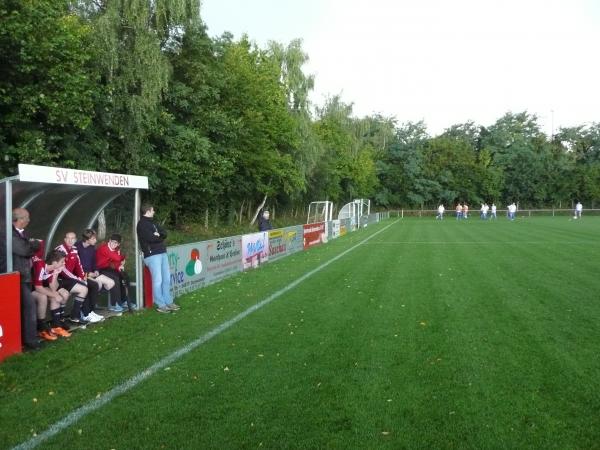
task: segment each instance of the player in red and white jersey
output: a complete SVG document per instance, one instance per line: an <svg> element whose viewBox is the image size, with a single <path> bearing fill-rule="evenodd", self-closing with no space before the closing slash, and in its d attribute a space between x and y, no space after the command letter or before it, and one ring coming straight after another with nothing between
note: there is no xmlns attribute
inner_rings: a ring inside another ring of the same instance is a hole
<svg viewBox="0 0 600 450"><path fill-rule="evenodd" d="M36 299L37 307L38 333L43 340L56 340L57 336L70 337L69 328L64 322L64 320L61 316L61 308L63 308L69 297L69 292L59 286L58 276L64 268L65 255L61 252L57 251L51 251L44 261L38 257L33 257L33 267L34 273L33 282L34 290L31 295ZM48 303L50 304L51 320L51 324L49 327L46 322L46 315Z"/></svg>
<svg viewBox="0 0 600 450"><path fill-rule="evenodd" d="M98 294L98 285L95 283L88 284L86 274L82 266L78 251L75 245L76 241L76 234L73 232L67 232L61 245L58 246L54 249L65 253L65 267L59 277L59 283L60 287L66 289L70 294L74 295L74 301L70 321L77 323L99 322L104 319L101 316L91 315L92 308L91 304L95 305Z"/></svg>

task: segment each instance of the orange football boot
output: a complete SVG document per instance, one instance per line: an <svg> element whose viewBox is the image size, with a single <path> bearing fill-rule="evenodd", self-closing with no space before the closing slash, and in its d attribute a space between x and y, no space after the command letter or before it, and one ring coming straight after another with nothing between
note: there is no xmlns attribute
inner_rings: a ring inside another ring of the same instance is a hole
<svg viewBox="0 0 600 450"><path fill-rule="evenodd" d="M43 330L38 332L38 336L43 339L47 341L52 341L57 340L57 336L50 331L47 330Z"/></svg>
<svg viewBox="0 0 600 450"><path fill-rule="evenodd" d="M55 334L56 335L61 336L66 338L71 336L71 333L65 330L64 328L60 327L54 327L56 328L51 328L51 332Z"/></svg>

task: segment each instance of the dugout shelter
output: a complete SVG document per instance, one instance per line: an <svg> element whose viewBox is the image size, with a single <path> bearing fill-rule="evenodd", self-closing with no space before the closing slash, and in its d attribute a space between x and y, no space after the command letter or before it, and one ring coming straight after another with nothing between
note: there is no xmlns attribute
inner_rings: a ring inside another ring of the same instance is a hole
<svg viewBox="0 0 600 450"><path fill-rule="evenodd" d="M74 231L78 237L85 228L93 228L102 211L118 199L121 205L131 203L131 212L128 206L121 208L120 213L131 215L131 233L123 234L124 241L127 241L127 269L134 287L136 302L141 306L142 292L142 266L135 229L140 213L140 189L148 189L148 179L144 176L99 172L76 169L19 164L17 175L0 180L0 292L3 292L0 310L14 303L20 304L19 289L3 291L4 283L13 287L13 280L8 280L13 270L12 243L12 208L23 207L29 211L32 220L27 229L28 236L45 241L46 252L62 242L62 238L67 231ZM3 314L0 326L0 338L6 338L7 327L11 326L6 321L7 314ZM99 240L105 236L99 236Z"/></svg>
<svg viewBox="0 0 600 450"><path fill-rule="evenodd" d="M370 215L370 199L355 199L351 202L350 202L343 206L338 215L338 220L351 219L354 226L360 227L364 217Z"/></svg>

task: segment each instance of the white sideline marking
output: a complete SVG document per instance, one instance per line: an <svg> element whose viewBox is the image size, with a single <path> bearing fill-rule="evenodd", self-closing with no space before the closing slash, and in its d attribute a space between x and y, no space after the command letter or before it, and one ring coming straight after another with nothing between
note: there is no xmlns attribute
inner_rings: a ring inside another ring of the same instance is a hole
<svg viewBox="0 0 600 450"><path fill-rule="evenodd" d="M12 450L32 449L78 421L88 414L97 410L118 396L127 392L162 369L229 328L249 315L263 307L293 288L305 280L389 228L398 221L398 219L352 247L312 270L303 275L283 288L224 323L170 354L136 375L97 398L73 411L62 419L52 425L48 429L27 441L15 446Z"/></svg>

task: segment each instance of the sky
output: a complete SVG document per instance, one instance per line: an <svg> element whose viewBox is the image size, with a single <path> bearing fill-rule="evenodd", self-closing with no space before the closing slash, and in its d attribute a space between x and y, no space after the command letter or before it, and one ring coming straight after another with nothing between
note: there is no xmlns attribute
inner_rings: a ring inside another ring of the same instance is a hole
<svg viewBox="0 0 600 450"><path fill-rule="evenodd" d="M376 113L396 118L399 123L424 120L431 135L439 134L452 125L471 121L488 127L506 113L527 111L538 116L543 131L549 134L561 127L583 125L600 121L600 0L257 0L202 0L201 15L210 36L218 36L227 30L238 40L244 33L261 48L266 48L269 39L286 44L299 37L310 59L303 72L315 75L315 88L310 98L314 105L322 105L328 97L339 94L344 102L353 104L353 112L358 117Z"/></svg>

